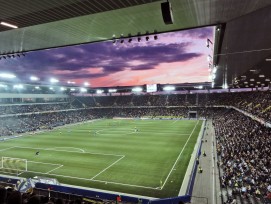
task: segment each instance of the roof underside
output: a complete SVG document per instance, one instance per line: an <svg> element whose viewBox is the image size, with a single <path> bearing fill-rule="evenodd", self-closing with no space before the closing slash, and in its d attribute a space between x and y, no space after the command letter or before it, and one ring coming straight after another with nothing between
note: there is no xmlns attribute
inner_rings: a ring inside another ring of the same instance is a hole
<svg viewBox="0 0 271 204"><path fill-rule="evenodd" d="M48 0L44 1L36 0L27 1L13 0L3 1L0 8L0 19L7 22L17 25L19 29L9 29L0 25L0 54L3 54L26 51L31 51L56 47L109 40L114 36L119 37L122 35L126 37L129 35L133 36L142 35L155 32L159 33L225 23L227 24L224 38L220 40L222 44L221 51L215 54L230 52L235 52L246 49L264 48L256 41L248 47L242 47L245 42L254 42L254 36L248 34L254 30L249 29L251 22L258 25L259 21L253 21L242 24L239 19L245 19L245 16L252 16L252 19L258 18L265 27L264 32L269 32L269 35L263 34L271 44L270 36L270 23L271 16L270 7L271 3L270 0L200 0L193 1L189 0L170 0L172 7L174 19L174 24L168 25L164 24L161 12L160 3L166 1L156 0ZM226 61L222 54L218 61L218 65L227 66L228 77L231 78L238 73L233 70L254 66L266 56L271 54L268 50L264 55L258 53L257 60L246 60L238 55L238 60L241 64L236 63L236 57L227 57ZM240 31L240 26L246 29L246 38L236 39ZM257 14L258 10L266 10L267 18L263 14L258 17L253 12ZM231 45L231 50L224 51L230 46L231 39L235 39L234 45ZM217 84L221 83L221 77L223 74L218 75ZM225 44L225 36L227 36L227 43Z"/></svg>

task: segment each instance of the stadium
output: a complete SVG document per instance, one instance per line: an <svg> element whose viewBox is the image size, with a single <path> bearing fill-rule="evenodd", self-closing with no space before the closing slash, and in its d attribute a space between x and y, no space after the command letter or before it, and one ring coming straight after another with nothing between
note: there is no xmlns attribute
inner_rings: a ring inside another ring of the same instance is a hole
<svg viewBox="0 0 271 204"><path fill-rule="evenodd" d="M0 182L0 204L42 203L149 204L180 204L184 203L201 204L271 204L271 74L270 68L271 57L271 2L267 0L220 0L193 0L105 0L17 1L11 0L0 8Z"/></svg>

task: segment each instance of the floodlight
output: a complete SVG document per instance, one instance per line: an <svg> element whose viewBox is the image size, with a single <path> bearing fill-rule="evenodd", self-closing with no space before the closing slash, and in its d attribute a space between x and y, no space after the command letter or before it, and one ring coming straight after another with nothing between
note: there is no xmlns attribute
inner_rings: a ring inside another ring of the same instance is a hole
<svg viewBox="0 0 271 204"><path fill-rule="evenodd" d="M52 87L48 88L51 90L54 90L54 88Z"/></svg>
<svg viewBox="0 0 271 204"><path fill-rule="evenodd" d="M84 82L84 86L89 86L89 83L88 82Z"/></svg>
<svg viewBox="0 0 271 204"><path fill-rule="evenodd" d="M87 92L87 89L82 87L81 89L80 87L80 92L83 92L81 93L86 92Z"/></svg>
<svg viewBox="0 0 271 204"><path fill-rule="evenodd" d="M259 75L260 78L264 78L266 76L264 75Z"/></svg>
<svg viewBox="0 0 271 204"><path fill-rule="evenodd" d="M32 81L38 81L39 79L39 78L35 76L31 76L30 79Z"/></svg>
<svg viewBox="0 0 271 204"><path fill-rule="evenodd" d="M197 87L200 89L203 89L203 86L201 85Z"/></svg>
<svg viewBox="0 0 271 204"><path fill-rule="evenodd" d="M51 83L55 83L59 82L59 80L54 78L51 78L50 81Z"/></svg>
<svg viewBox="0 0 271 204"><path fill-rule="evenodd" d="M62 91L65 91L67 89L64 87L60 87L61 92Z"/></svg>
<svg viewBox="0 0 271 204"><path fill-rule="evenodd" d="M12 24L2 21L0 24L6 26L7 27L14 28L18 28L18 26Z"/></svg>
<svg viewBox="0 0 271 204"><path fill-rule="evenodd" d="M105 91L103 90L96 90L97 95L98 94L101 94Z"/></svg>
<svg viewBox="0 0 271 204"><path fill-rule="evenodd" d="M67 81L68 84L75 84L75 82L73 81Z"/></svg>
<svg viewBox="0 0 271 204"><path fill-rule="evenodd" d="M7 88L7 85L3 84L0 84L0 89L2 87L3 88Z"/></svg>
<svg viewBox="0 0 271 204"><path fill-rule="evenodd" d="M40 87L39 86L35 86L35 89L40 89Z"/></svg>
<svg viewBox="0 0 271 204"><path fill-rule="evenodd" d="M77 90L74 88L69 89L72 91L73 91Z"/></svg>
<svg viewBox="0 0 271 204"><path fill-rule="evenodd" d="M117 89L109 89L108 91L109 93L113 93L117 92Z"/></svg>
<svg viewBox="0 0 271 204"><path fill-rule="evenodd" d="M4 73L0 73L0 77L3 78L11 79L16 78L16 76L12 74Z"/></svg>
<svg viewBox="0 0 271 204"><path fill-rule="evenodd" d="M210 62L211 62L211 58L212 58L209 54L207 57L207 61Z"/></svg>
<svg viewBox="0 0 271 204"><path fill-rule="evenodd" d="M132 92L142 92L144 90L140 87L136 87L132 89Z"/></svg>
<svg viewBox="0 0 271 204"><path fill-rule="evenodd" d="M15 89L23 89L23 85L21 84L17 84L12 87Z"/></svg>
<svg viewBox="0 0 271 204"><path fill-rule="evenodd" d="M228 89L228 84L225 84L221 87L224 89Z"/></svg>
<svg viewBox="0 0 271 204"><path fill-rule="evenodd" d="M216 78L216 74L213 74L212 77L212 79L215 79Z"/></svg>
<svg viewBox="0 0 271 204"><path fill-rule="evenodd" d="M163 90L166 91L174 91L175 89L175 87L173 86L167 86L163 87Z"/></svg>

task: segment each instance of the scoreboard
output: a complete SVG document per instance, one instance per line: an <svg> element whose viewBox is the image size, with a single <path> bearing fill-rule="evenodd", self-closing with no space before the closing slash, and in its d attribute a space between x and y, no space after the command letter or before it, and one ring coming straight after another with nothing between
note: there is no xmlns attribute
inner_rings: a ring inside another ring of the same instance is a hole
<svg viewBox="0 0 271 204"><path fill-rule="evenodd" d="M157 92L157 84L147 84L146 86L146 90L148 93L153 92Z"/></svg>

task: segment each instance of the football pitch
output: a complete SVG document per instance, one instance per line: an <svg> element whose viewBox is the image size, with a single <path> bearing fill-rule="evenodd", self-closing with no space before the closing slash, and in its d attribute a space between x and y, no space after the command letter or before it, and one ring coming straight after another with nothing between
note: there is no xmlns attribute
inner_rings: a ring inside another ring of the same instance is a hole
<svg viewBox="0 0 271 204"><path fill-rule="evenodd" d="M53 178L57 178L59 182L74 185L146 196L161 198L177 196L181 187L184 176L203 121L191 120L135 120L107 119L86 122L81 124L71 125L31 135L27 135L14 139L0 142L0 157L3 162L0 170L0 174L18 175L22 177L29 177L40 176ZM11 158L12 163L6 162L5 158Z"/></svg>

